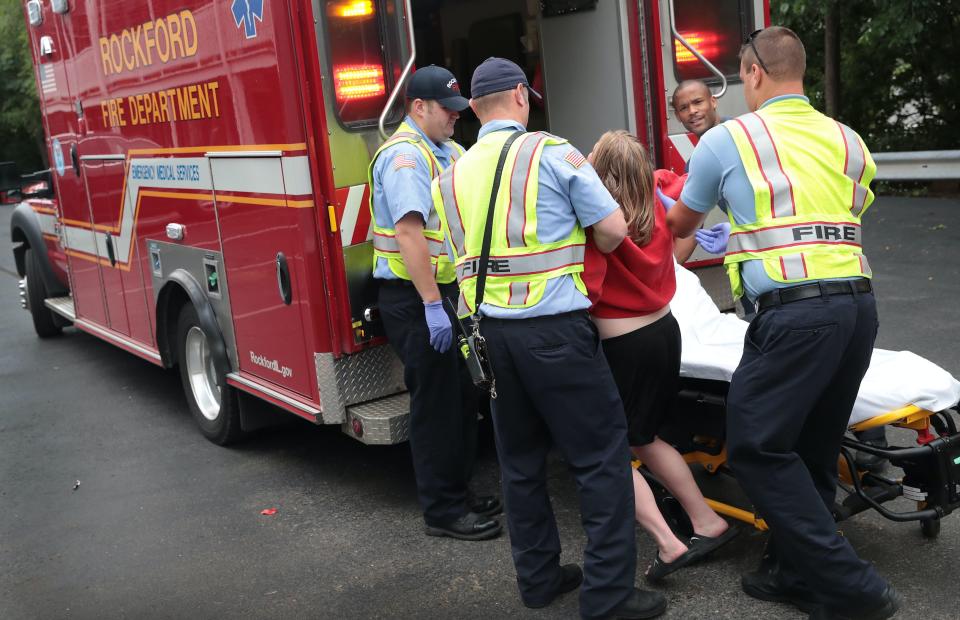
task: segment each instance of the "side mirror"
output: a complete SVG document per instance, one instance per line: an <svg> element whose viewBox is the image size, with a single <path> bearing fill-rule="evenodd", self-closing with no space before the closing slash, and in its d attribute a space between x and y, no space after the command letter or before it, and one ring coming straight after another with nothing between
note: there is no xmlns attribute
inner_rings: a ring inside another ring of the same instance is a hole
<svg viewBox="0 0 960 620"><path fill-rule="evenodd" d="M20 190L21 185L19 169L16 162L0 162L0 192L8 192Z"/></svg>
<svg viewBox="0 0 960 620"><path fill-rule="evenodd" d="M52 177L52 171L47 169L21 176L18 188L20 191L23 199L32 198L54 198L54 193Z"/></svg>

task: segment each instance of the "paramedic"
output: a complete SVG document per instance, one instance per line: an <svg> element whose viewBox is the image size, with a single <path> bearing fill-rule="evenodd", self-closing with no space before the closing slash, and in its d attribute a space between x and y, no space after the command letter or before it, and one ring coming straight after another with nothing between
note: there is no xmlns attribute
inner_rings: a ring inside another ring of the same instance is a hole
<svg viewBox="0 0 960 620"><path fill-rule="evenodd" d="M496 383L492 410L512 551L521 598L527 607L543 607L582 584L579 610L584 618L648 618L661 614L667 605L661 594L635 589L636 547L633 514L634 499L624 413L616 387L600 347L597 332L586 311L590 304L582 280L585 228L590 228L599 251L612 252L626 236L626 224L618 206L581 153L563 139L542 132L526 133L532 91L521 68L506 59L488 58L473 72L471 106L482 123L477 143L433 183L434 204L439 213L461 285L460 316L478 313ZM583 570L576 564L561 565L559 534L547 490L547 454L554 445L563 453L577 481L582 521L587 537ZM494 211L483 303L477 308L477 272L496 169L507 140L514 139L506 157Z"/></svg>
<svg viewBox="0 0 960 620"><path fill-rule="evenodd" d="M671 101L675 116L687 131L694 134L698 140L705 133L721 122L718 113L718 101L704 81L697 79L683 80L674 90ZM700 229L692 236L686 239L676 237L674 253L678 262L683 263L691 256L698 243L708 252L714 254L723 254L730 227L728 222L720 222L707 229ZM662 203L668 208L679 195L679 189L675 194L663 188L668 185L682 187L682 183L668 183L675 177L666 170L657 172L657 193Z"/></svg>
<svg viewBox="0 0 960 620"><path fill-rule="evenodd" d="M456 300L458 294L453 267L443 250L443 240L430 195L430 181L464 151L450 139L460 112L469 105L460 94L456 79L448 70L434 65L416 71L407 87L407 117L390 139L379 148L370 165L371 207L374 219L374 276L379 284L379 307L387 337L404 365L404 379L411 396L410 443L420 504L423 510L427 534L469 540L484 540L498 536L502 527L492 516L501 510L496 497L468 497L468 484L476 449L477 417L477 395L453 347L452 323L443 299Z"/></svg>
<svg viewBox="0 0 960 620"><path fill-rule="evenodd" d="M749 112L704 134L690 160L690 174L680 199L668 213L668 223L677 235L689 235L722 195L727 200L732 231L725 259L735 298L745 293L757 302L759 312L746 331L743 356L731 380L727 404L727 445L730 466L771 531L767 560L758 571L742 576L745 593L763 600L791 602L816 618L890 618L900 606L899 594L839 535L830 510L835 500L839 447L863 376L869 364L878 324L869 267L861 248L860 217L874 197L868 186L877 170L863 142L853 130L817 112L803 95L804 47L794 32L780 26L755 32L741 48L740 75Z"/></svg>

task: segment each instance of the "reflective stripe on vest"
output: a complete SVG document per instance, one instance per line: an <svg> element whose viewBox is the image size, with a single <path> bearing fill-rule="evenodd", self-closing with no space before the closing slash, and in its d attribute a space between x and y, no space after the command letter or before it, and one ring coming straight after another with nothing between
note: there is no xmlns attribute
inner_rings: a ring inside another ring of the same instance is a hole
<svg viewBox="0 0 960 620"><path fill-rule="evenodd" d="M540 144L548 138L538 133L532 133L524 136L520 139L520 145L517 151L512 172L510 174L510 196L507 214L507 226L506 235L507 247L518 247L526 245L525 241L524 230L526 223L526 214L525 210L527 186L534 157Z"/></svg>
<svg viewBox="0 0 960 620"><path fill-rule="evenodd" d="M391 272L402 279L410 279L402 260L400 253L395 230L386 226L378 226L375 219L373 181L373 169L376 161L385 150L399 143L409 143L414 145L428 163L431 179L435 179L441 173L441 165L421 134L404 121L393 135L376 150L368 169L368 181L371 187L369 205L374 224L373 249L374 247L373 268L376 269L378 257L386 260ZM453 265L446 254L440 220L435 208L431 208L423 229L423 235L427 242L436 280L441 283L452 282L455 278ZM456 153L456 157L451 157L452 162L463 153L463 149L453 141L447 143Z"/></svg>
<svg viewBox="0 0 960 620"><path fill-rule="evenodd" d="M802 253L795 254L780 256L779 260L782 274L785 280L795 280L807 278L808 274L804 257Z"/></svg>
<svg viewBox="0 0 960 620"><path fill-rule="evenodd" d="M759 115L752 113L734 119L744 130L755 154L762 175L770 190L771 200L771 214L774 218L791 216L796 214L796 207L793 192L793 185L783 169L775 143L765 123Z"/></svg>
<svg viewBox="0 0 960 620"><path fill-rule="evenodd" d="M861 214L866 202L868 190L862 183L863 176L866 170L866 161L863 148L855 132L841 123L836 122L840 129L846 151L845 153L844 174L854 182L853 194L851 198L851 213L858 216Z"/></svg>
<svg viewBox="0 0 960 620"><path fill-rule="evenodd" d="M441 174L438 180L438 184L442 199L444 205L452 205L452 209L448 207L445 211L447 215L447 221L450 242L455 255L462 256L466 253L465 240L465 233L462 218L457 200L455 189L455 177L456 173L455 166L451 166Z"/></svg>
<svg viewBox="0 0 960 620"><path fill-rule="evenodd" d="M778 226L746 231L738 231L731 234L728 241L727 254L732 255L743 253L755 253L798 246L817 244L829 244L861 247L862 230L859 224L851 222L824 222L820 221Z"/></svg>
<svg viewBox="0 0 960 620"><path fill-rule="evenodd" d="M487 264L487 278L510 276L542 274L561 269L583 262L585 251L585 245L572 245L551 250L528 254L508 256L489 256ZM480 259L477 255L463 259L456 267L458 280L462 281L478 275Z"/></svg>

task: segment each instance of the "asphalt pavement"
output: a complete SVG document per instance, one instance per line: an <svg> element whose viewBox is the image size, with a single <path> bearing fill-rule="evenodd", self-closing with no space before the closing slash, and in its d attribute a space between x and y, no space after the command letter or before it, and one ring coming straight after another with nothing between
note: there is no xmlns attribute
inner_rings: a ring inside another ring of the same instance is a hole
<svg viewBox="0 0 960 620"><path fill-rule="evenodd" d="M0 618L576 618L577 595L565 595L545 610L529 611L519 603L507 536L477 544L424 536L407 446L369 447L353 441L332 427L315 427L302 421L262 432L229 449L205 441L192 423L178 377L72 328L53 340L36 339L28 313L20 309L8 230L11 206L0 206ZM881 320L878 347L912 350L960 376L957 336L960 325L960 200L880 198L865 219L866 250L875 274ZM870 561L899 589L907 603L899 619L959 618L955 574L960 514L946 518L938 540L923 539L916 524L892 523L871 512L844 522L843 530L862 557ZM739 590L739 575L756 564L766 536L749 530L706 563L680 571L661 588L670 604L666 618L802 618L793 608L753 600ZM584 545L574 485L560 461L552 462L550 481L566 562L581 560ZM499 480L493 445L487 441L478 463L477 488L491 491ZM641 572L656 552L648 536L637 529Z"/></svg>

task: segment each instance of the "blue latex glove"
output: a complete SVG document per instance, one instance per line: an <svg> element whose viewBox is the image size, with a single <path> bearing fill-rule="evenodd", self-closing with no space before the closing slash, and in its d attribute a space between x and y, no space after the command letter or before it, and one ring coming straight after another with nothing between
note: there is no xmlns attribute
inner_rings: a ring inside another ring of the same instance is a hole
<svg viewBox="0 0 960 620"><path fill-rule="evenodd" d="M703 249L712 254L725 254L731 227L729 222L721 222L713 226L709 229L700 229L695 232L696 239Z"/></svg>
<svg viewBox="0 0 960 620"><path fill-rule="evenodd" d="M453 336L453 332L452 325L448 316L443 308L441 300L430 302L424 302L425 313L425 317L430 336L430 343L436 351L443 353L447 351L452 344Z"/></svg>
<svg viewBox="0 0 960 620"><path fill-rule="evenodd" d="M658 198L666 211L668 211L674 205L676 201L663 193L659 187L656 187L655 190L657 198Z"/></svg>

